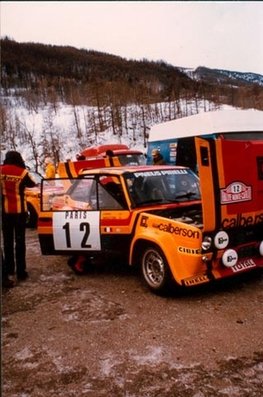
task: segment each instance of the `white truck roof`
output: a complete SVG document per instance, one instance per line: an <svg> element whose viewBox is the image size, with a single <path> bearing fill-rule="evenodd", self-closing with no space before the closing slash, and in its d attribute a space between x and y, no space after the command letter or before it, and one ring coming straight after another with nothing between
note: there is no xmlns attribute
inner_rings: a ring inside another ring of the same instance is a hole
<svg viewBox="0 0 263 397"><path fill-rule="evenodd" d="M213 133L250 132L263 131L263 111L251 109L247 110L238 110L234 109L232 110L222 110L198 113L198 114L154 125L150 131L149 138L149 142L168 139L213 134Z"/></svg>

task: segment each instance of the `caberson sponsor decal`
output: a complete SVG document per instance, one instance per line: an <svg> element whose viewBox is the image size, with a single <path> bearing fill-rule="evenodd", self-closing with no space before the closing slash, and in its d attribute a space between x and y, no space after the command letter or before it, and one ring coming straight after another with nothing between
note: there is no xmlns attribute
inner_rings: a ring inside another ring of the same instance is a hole
<svg viewBox="0 0 263 397"><path fill-rule="evenodd" d="M231 267L231 269L234 273L237 272L242 271L246 269L256 267L256 266L255 262L251 259L247 259L246 261L240 262L235 265Z"/></svg>
<svg viewBox="0 0 263 397"><path fill-rule="evenodd" d="M235 203L245 201L250 201L252 198L252 191L251 186L248 186L241 182L234 182L230 184L225 188L220 191L221 200L221 204Z"/></svg>
<svg viewBox="0 0 263 397"><path fill-rule="evenodd" d="M201 253L201 251L202 250L198 249L183 247L179 246L178 249L178 250L180 253L184 253L188 254L197 255Z"/></svg>
<svg viewBox="0 0 263 397"><path fill-rule="evenodd" d="M199 239L200 234L199 231L196 231L189 229L173 225L171 223L167 224L163 223L158 223L160 224L155 223L154 225L153 223L153 227L158 229L161 231L168 233L190 238Z"/></svg>
<svg viewBox="0 0 263 397"><path fill-rule="evenodd" d="M190 286L203 283L210 281L209 280L208 276L203 274L201 274L190 278L183 280L185 286Z"/></svg>
<svg viewBox="0 0 263 397"><path fill-rule="evenodd" d="M263 222L263 213L259 213L261 214L257 214L254 216L251 215L246 217L242 214L238 214L237 217L223 219L222 224L222 228L243 227L251 226L254 225L259 224Z"/></svg>

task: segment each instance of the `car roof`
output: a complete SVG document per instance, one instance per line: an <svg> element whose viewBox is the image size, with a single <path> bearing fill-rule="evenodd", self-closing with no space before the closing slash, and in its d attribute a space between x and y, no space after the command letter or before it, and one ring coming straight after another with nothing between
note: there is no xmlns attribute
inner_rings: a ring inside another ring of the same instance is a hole
<svg viewBox="0 0 263 397"><path fill-rule="evenodd" d="M162 170L168 170L188 169L188 167L179 166L159 165L161 166L151 165L142 165L140 166L129 166L115 167L111 167L92 169L85 170L85 169L81 170L79 175L83 176L84 175L103 174L122 175L128 172L133 173L138 172L142 172Z"/></svg>

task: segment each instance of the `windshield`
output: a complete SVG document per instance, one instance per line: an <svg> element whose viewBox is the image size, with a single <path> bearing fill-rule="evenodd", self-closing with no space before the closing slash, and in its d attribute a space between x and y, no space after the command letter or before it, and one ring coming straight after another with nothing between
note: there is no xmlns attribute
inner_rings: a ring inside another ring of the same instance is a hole
<svg viewBox="0 0 263 397"><path fill-rule="evenodd" d="M141 154L118 154L118 158L119 158L121 164L125 166L126 165L133 165L131 166L138 165L145 165L146 163L146 159L145 155Z"/></svg>
<svg viewBox="0 0 263 397"><path fill-rule="evenodd" d="M168 169L166 170L143 171L126 174L126 181L132 202L137 206L155 203L164 203L179 202L191 200L200 200L199 179L190 169Z"/></svg>

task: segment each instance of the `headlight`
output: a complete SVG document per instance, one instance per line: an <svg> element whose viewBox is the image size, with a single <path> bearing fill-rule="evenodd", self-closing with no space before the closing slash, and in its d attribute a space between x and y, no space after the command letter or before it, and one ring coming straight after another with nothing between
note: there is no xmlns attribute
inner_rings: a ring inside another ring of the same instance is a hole
<svg viewBox="0 0 263 397"><path fill-rule="evenodd" d="M263 255L263 240L260 244L259 248L259 252L262 257Z"/></svg>
<svg viewBox="0 0 263 397"><path fill-rule="evenodd" d="M214 243L215 247L219 249L223 249L226 248L229 242L229 238L228 234L224 231L220 231L215 235L214 239Z"/></svg>
<svg viewBox="0 0 263 397"><path fill-rule="evenodd" d="M203 247L201 248L205 251L209 250L211 248L212 242L212 238L208 236L205 236L201 246Z"/></svg>
<svg viewBox="0 0 263 397"><path fill-rule="evenodd" d="M238 259L238 255L236 251L232 249L229 249L225 251L222 257L222 263L227 267L232 267L237 264Z"/></svg>

